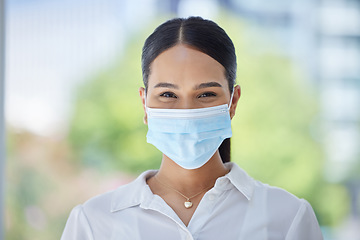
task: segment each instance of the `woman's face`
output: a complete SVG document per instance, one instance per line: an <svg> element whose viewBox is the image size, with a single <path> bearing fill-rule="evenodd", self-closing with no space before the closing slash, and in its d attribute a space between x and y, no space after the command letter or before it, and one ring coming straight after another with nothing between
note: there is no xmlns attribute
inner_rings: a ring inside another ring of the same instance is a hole
<svg viewBox="0 0 360 240"><path fill-rule="evenodd" d="M176 109L189 109L210 107L225 104L229 104L231 96L229 89L228 82L225 77L225 70L223 66L211 57L193 48L179 44L163 52L152 62L148 82L148 88L146 96L146 102L147 106L153 108ZM230 112L231 118L234 115L237 102L240 96L240 87L236 86L234 90L234 94ZM144 105L145 92L144 88L140 88L140 94Z"/></svg>

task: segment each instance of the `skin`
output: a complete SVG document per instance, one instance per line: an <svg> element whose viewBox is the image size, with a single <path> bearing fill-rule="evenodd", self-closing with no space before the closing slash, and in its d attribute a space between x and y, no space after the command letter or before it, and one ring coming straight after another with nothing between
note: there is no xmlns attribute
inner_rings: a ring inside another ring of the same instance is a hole
<svg viewBox="0 0 360 240"><path fill-rule="evenodd" d="M146 98L147 106L153 108L160 108L189 109L211 107L229 103L231 96L229 89L228 82L225 77L225 69L221 64L209 56L189 46L179 44L161 53L152 63L150 67L150 73ZM188 170L181 167L163 154L162 162L156 177L159 181L152 177L146 180L153 193L160 196L175 212L187 227L190 221L192 216L206 191L212 188L217 178L225 175L229 171L222 162L219 152L217 151L207 163L198 169ZM240 86L235 86L230 111L231 120L234 117L238 101L241 95ZM173 189L177 190L189 197L194 195L203 190L203 193L191 199L193 206L187 210L184 206L185 199ZM145 109L145 89L140 87L139 92L144 109L144 123L147 124L147 117ZM171 189L158 182L160 181L174 188Z"/></svg>

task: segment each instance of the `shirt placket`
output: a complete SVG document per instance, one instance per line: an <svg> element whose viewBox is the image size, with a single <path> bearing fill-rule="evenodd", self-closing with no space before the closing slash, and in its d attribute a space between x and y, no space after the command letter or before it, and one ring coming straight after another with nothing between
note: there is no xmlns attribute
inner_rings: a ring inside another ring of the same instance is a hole
<svg viewBox="0 0 360 240"><path fill-rule="evenodd" d="M208 220L213 210L216 206L216 205L222 198L220 197L229 186L228 187L229 180L225 177L223 178L218 179L214 187L206 193L205 194L200 202L189 223L188 228L195 240L199 238L197 237L204 225Z"/></svg>
<svg viewBox="0 0 360 240"><path fill-rule="evenodd" d="M176 225L178 231L182 240L194 240L192 234L177 215L171 208L171 207L167 205L165 201L160 197L154 194L152 198L147 200L140 204L140 207L144 209L148 209L159 212L160 213L173 221Z"/></svg>

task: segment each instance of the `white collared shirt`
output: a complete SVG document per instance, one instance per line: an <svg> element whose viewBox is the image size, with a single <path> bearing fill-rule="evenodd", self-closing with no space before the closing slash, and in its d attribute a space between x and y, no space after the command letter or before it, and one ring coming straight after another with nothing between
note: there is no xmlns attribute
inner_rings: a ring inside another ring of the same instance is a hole
<svg viewBox="0 0 360 240"><path fill-rule="evenodd" d="M142 173L136 180L113 191L98 196L91 199L84 204L76 207L71 212L61 239L66 240L137 240L141 239L152 240L231 240L235 239L256 240L319 240L323 239L316 217L311 206L306 200L300 199L282 189L269 186L253 179L234 163L226 163L231 170L227 175L218 178L213 188L206 192L194 213L187 227L161 197L153 194L146 183L146 179L155 174L153 170Z"/></svg>

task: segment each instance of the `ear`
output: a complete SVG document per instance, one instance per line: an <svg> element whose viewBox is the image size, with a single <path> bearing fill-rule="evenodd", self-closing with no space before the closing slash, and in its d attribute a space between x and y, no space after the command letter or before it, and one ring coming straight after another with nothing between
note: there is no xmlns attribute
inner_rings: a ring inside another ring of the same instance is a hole
<svg viewBox="0 0 360 240"><path fill-rule="evenodd" d="M235 115L237 104L240 98L241 94L241 89L239 85L238 85L234 87L234 91L231 105L229 112L230 112L230 118L232 119Z"/></svg>
<svg viewBox="0 0 360 240"><path fill-rule="evenodd" d="M142 87L140 87L139 90L139 94L142 102L144 113L144 120L143 118L144 124L148 125L147 124L147 116L145 104L145 96L146 98L145 89Z"/></svg>

